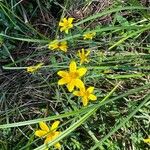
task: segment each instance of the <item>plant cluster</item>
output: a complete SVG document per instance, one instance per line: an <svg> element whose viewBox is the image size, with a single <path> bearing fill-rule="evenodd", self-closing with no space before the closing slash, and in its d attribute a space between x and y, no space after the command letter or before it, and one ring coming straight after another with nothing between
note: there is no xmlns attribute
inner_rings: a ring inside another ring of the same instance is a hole
<svg viewBox="0 0 150 150"><path fill-rule="evenodd" d="M81 79L82 76L87 72L87 68L85 67L81 67L78 69L77 70L77 65L75 61L73 60L72 60L69 65L69 71L62 70L57 72L57 74L62 78L58 81L58 85L66 85L68 91L73 93L73 95L83 98L82 99L83 106L87 106L89 101L89 100L94 101L97 99L97 96L93 94L94 88L93 86L87 87L86 87L84 82ZM58 136L60 132L56 132L54 129L55 127L56 129L59 123L58 121L55 121L50 130L48 127L44 122L40 122L39 125L41 129L42 130L37 130L35 133L36 136L41 137L46 136L46 139L44 143L46 143L54 139ZM56 39L48 44L48 48L51 50L58 50L66 52L67 52L68 45L67 47L67 41L58 42L60 41ZM63 31L67 34L72 27L73 29L73 22L74 18L63 18L59 23L61 33ZM89 62L89 58L88 57L90 53L90 50L85 51L85 50L83 47L80 51L79 49L77 55L79 56L80 60L80 65L84 64L85 62ZM44 65L43 63L39 63L38 65L32 66L27 67L27 72L32 73L34 73L38 71ZM93 38L96 34L95 32L88 32L84 34L83 35L83 39L86 40L92 40ZM60 144L58 143L54 146L59 149L60 149Z"/></svg>
<svg viewBox="0 0 150 150"><path fill-rule="evenodd" d="M83 150L87 149L92 150L98 149L103 150L113 150L130 149L149 150L150 142L149 120L150 80L150 51L149 30L150 30L148 2L140 0L118 1L111 0L100 2L101 1L79 0L72 1L66 0L46 0L42 1L38 0L24 0L20 1L12 0L0 0L0 61L2 65L0 68L1 95L0 102L0 136L0 149L5 150L46 150L50 149L75 150Z"/></svg>

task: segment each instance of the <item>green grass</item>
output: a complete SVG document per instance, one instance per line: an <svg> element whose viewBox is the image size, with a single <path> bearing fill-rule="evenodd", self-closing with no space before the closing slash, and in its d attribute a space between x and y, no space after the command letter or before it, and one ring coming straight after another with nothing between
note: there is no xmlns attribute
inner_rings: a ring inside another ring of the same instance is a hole
<svg viewBox="0 0 150 150"><path fill-rule="evenodd" d="M0 103L0 149L5 150L43 150L47 147L54 149L53 145L60 141L62 150L83 150L87 149L92 150L98 149L103 150L146 150L150 149L150 145L142 141L150 136L150 124L149 120L150 108L150 39L149 31L150 29L150 11L149 7L145 4L136 0L131 0L127 3L118 0L108 4L108 1L99 2L86 0L75 0L71 1L67 0L62 1L58 0L47 0L41 1L37 0L29 1L4 0L0 2L0 61L2 65L0 69L1 94ZM83 48L91 50L89 63L81 65L87 68L87 72L82 79L87 87L94 86L95 88L94 92L97 97L97 101L90 101L86 107L82 106L81 99L69 92L65 86L58 86L59 77L56 73L61 70L67 70L71 60L75 60L79 68L80 66L77 51ZM42 143L44 140L35 136L34 133L39 128L38 123L43 120L50 126L55 120L59 120L60 124L58 129L62 133L47 144ZM74 28L67 34L59 32L58 21L64 17L74 17ZM69 47L67 53L60 51L53 51L48 48L48 44L57 38L60 41L67 41ZM40 70L33 74L28 73L26 70L28 66L35 65L40 62L45 63ZM83 40L83 34L90 31L96 32L96 37L92 40Z"/></svg>

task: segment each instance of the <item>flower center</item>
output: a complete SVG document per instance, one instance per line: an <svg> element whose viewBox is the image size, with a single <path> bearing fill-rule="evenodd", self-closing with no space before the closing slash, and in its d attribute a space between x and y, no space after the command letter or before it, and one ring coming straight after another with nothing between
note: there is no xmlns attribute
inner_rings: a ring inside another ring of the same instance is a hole
<svg viewBox="0 0 150 150"><path fill-rule="evenodd" d="M84 61L86 57L85 54L81 54L83 55L81 56Z"/></svg>
<svg viewBox="0 0 150 150"><path fill-rule="evenodd" d="M71 79L75 79L79 77L79 74L76 72L70 72L70 77Z"/></svg>
<svg viewBox="0 0 150 150"><path fill-rule="evenodd" d="M87 91L85 91L85 94L88 99L89 96L91 94Z"/></svg>
<svg viewBox="0 0 150 150"><path fill-rule="evenodd" d="M70 27L70 23L66 21L65 23L64 21L64 25L66 28Z"/></svg>
<svg viewBox="0 0 150 150"><path fill-rule="evenodd" d="M51 137L55 136L55 132L51 132L46 136Z"/></svg>
<svg viewBox="0 0 150 150"><path fill-rule="evenodd" d="M61 47L61 42L60 42L56 45L59 47Z"/></svg>

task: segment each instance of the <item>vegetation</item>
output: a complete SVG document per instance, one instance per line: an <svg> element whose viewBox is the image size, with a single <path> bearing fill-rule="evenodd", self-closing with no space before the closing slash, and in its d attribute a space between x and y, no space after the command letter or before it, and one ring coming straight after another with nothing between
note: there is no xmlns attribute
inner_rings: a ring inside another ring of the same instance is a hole
<svg viewBox="0 0 150 150"><path fill-rule="evenodd" d="M1 78L0 121L0 150L43 150L48 149L79 150L149 150L150 145L150 31L150 2L141 0L129 0L127 1L115 0L44 0L0 0L0 61L2 65L0 69Z"/></svg>

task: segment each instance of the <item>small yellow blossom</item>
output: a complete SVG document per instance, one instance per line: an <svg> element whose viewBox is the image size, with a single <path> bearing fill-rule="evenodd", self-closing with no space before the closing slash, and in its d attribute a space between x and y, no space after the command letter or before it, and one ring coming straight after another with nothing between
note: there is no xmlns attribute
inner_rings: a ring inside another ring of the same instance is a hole
<svg viewBox="0 0 150 150"><path fill-rule="evenodd" d="M57 74L61 77L63 78L58 81L58 85L62 85L67 84L67 89L68 87L69 92L72 92L74 88L75 87L82 88L84 87L84 83L81 81L80 77L81 77L86 73L87 69L83 67L84 68L80 68L77 70L76 62L74 61L72 61L69 66L69 71L59 71Z"/></svg>
<svg viewBox="0 0 150 150"><path fill-rule="evenodd" d="M63 31L67 34L68 34L68 30L72 28L73 28L73 24L72 23L74 19L75 18L70 18L66 19L68 18L63 18L59 23L60 28L61 26L60 31L62 32Z"/></svg>
<svg viewBox="0 0 150 150"><path fill-rule="evenodd" d="M30 73L34 73L42 67L43 63L40 63L34 66L31 66L27 67L27 72Z"/></svg>
<svg viewBox="0 0 150 150"><path fill-rule="evenodd" d="M150 145L150 138L146 138L148 139L143 139L144 143L149 143Z"/></svg>
<svg viewBox="0 0 150 150"><path fill-rule="evenodd" d="M36 136L40 137L45 138L44 144L45 142L45 144L55 139L61 132L60 131L56 131L60 122L61 121L55 121L50 128L45 124L47 123L41 122L40 121L39 125L41 129L36 131L35 132L35 136ZM60 143L59 142L55 144L54 147L58 149L62 148L61 147Z"/></svg>
<svg viewBox="0 0 150 150"><path fill-rule="evenodd" d="M91 41L96 34L96 32L90 32L88 33L83 34L83 36L84 38L82 39L86 40L87 39L91 39Z"/></svg>
<svg viewBox="0 0 150 150"><path fill-rule="evenodd" d="M78 51L78 55L80 58L80 64L83 64L85 62L89 62L88 58L87 58L90 53L90 50L86 50L88 51L85 53L85 49L83 47L82 49Z"/></svg>
<svg viewBox="0 0 150 150"><path fill-rule="evenodd" d="M107 74L113 73L113 70L109 69L105 70L103 70L105 71L102 73Z"/></svg>
<svg viewBox="0 0 150 150"><path fill-rule="evenodd" d="M73 94L77 96L82 97L82 100L83 106L87 106L87 105L89 101L90 100L94 101L98 98L93 94L92 95L94 88L95 87L91 87L90 85L90 87L86 89L84 86L84 88L80 88L80 91L74 91Z"/></svg>
<svg viewBox="0 0 150 150"><path fill-rule="evenodd" d="M60 42L57 40L52 41L50 44L49 42L48 48L53 50L56 49L63 50L61 51L67 52L67 47L68 49L67 42L65 41Z"/></svg>

